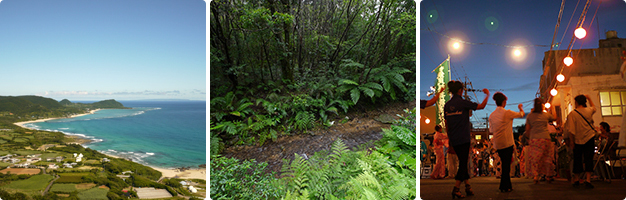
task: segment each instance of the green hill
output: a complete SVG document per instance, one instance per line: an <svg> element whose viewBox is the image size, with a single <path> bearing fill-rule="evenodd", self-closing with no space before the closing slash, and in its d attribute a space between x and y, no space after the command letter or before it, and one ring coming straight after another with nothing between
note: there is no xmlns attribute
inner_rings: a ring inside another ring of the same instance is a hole
<svg viewBox="0 0 626 200"><path fill-rule="evenodd" d="M120 103L113 99L108 99L110 100L106 100L97 102L90 104L95 108L127 108L123 106L124 105Z"/></svg>
<svg viewBox="0 0 626 200"><path fill-rule="evenodd" d="M42 97L40 96L29 95L27 96L18 96L18 98L24 99L31 102L31 103L41 105L49 109L52 109L59 108L63 107L60 103L53 99L49 98Z"/></svg>

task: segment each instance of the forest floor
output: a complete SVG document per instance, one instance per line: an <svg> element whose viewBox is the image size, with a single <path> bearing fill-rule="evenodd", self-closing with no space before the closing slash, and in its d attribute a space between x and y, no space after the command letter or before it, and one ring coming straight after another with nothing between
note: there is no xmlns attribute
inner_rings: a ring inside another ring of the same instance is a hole
<svg viewBox="0 0 626 200"><path fill-rule="evenodd" d="M250 159L254 159L260 162L268 162L267 170L279 174L283 163L283 159L291 160L295 158L295 153L301 155L305 154L310 157L316 152L323 150L329 150L333 142L339 137L349 149L353 149L362 144L365 144L371 141L370 148L376 140L382 139L382 128L389 128L391 124L378 121L380 116L391 116L395 119L399 119L395 114L406 115L403 109L411 109L416 107L416 101L405 103L399 102L380 107L353 112L337 117L333 126L327 128L319 128L311 130L304 134L291 135L279 137L276 141L269 141L261 146L234 146L228 147L223 150L222 155L229 158L233 157L241 160ZM347 115L348 121L341 122Z"/></svg>

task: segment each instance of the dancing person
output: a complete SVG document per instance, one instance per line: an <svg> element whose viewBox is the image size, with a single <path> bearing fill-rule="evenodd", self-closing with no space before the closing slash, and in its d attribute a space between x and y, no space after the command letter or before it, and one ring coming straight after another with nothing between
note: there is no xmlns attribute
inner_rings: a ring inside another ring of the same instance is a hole
<svg viewBox="0 0 626 200"><path fill-rule="evenodd" d="M447 162L448 176L445 178L449 178L452 179L456 175L458 166L458 158L454 150L455 149L450 146L447 151Z"/></svg>
<svg viewBox="0 0 626 200"><path fill-rule="evenodd" d="M435 104L439 98L440 93L444 91L445 89L445 87L442 87L439 92L437 92L433 98L429 100L420 100L420 107L421 109L425 109L427 107L431 106Z"/></svg>
<svg viewBox="0 0 626 200"><path fill-rule="evenodd" d="M538 184L540 176L546 176L546 180L550 183L554 180L553 178L555 171L555 166L553 162L554 154L554 145L551 140L550 134L548 127L549 122L556 120L553 115L543 111L544 105L543 101L539 98L534 99L534 107L530 114L527 116L526 123L526 130L523 136L527 136L530 140L527 155L530 162L529 170L535 184Z"/></svg>
<svg viewBox="0 0 626 200"><path fill-rule="evenodd" d="M510 110L505 110L507 98L502 92L498 92L493 95L493 99L495 100L497 107L494 112L493 111L489 117L490 131L494 134L493 139L493 148L497 150L499 156L502 164L501 168L502 170L499 189L503 192L510 192L513 190L510 178L512 156L515 146L513 135L512 123L514 118L520 118L525 115L522 104L518 104L519 112L515 112Z"/></svg>
<svg viewBox="0 0 626 200"><path fill-rule="evenodd" d="M590 98L586 95L579 95L574 98L576 109L568 114L564 127L564 131L566 134L568 141L568 146L573 148L573 171L574 175L572 178L574 188L580 186L580 176L585 171L586 181L582 183L588 188L595 188L590 182L592 173L594 172L593 168L594 142L594 137L597 133L593 125L593 120L592 116L596 112L596 108ZM589 107L585 104L589 101Z"/></svg>
<svg viewBox="0 0 626 200"><path fill-rule="evenodd" d="M469 183L468 164L471 134L470 133L470 123L469 119L470 115L470 110L477 110L484 109L487 103L489 95L489 90L482 89L486 96L482 103L478 104L462 98L462 95L464 87L462 83L458 81L450 81L448 84L449 91L454 95L452 97L444 106L446 128L448 132L449 144L457 154L459 161L459 166L455 178L456 182L452 192L452 197L464 197L459 190L461 182L465 182L465 189L466 195L474 195L474 194Z"/></svg>
<svg viewBox="0 0 626 200"><path fill-rule="evenodd" d="M434 169L431 176L432 179L443 179L445 176L445 157L443 148L447 145L446 139L447 140L447 136L442 133L442 128L440 125L436 125L435 128L436 131L434 135L434 150L436 158L436 161Z"/></svg>

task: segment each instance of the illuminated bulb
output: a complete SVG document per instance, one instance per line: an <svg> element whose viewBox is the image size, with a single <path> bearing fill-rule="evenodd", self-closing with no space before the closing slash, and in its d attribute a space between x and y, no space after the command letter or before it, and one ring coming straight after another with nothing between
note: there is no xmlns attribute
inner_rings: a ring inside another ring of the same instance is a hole
<svg viewBox="0 0 626 200"><path fill-rule="evenodd" d="M545 103L545 105L544 105L546 109L548 109L552 106L551 105L550 103Z"/></svg>
<svg viewBox="0 0 626 200"><path fill-rule="evenodd" d="M572 58L568 56L569 57L565 57L563 61L566 66L570 66L573 62L573 59Z"/></svg>
<svg viewBox="0 0 626 200"><path fill-rule="evenodd" d="M565 78L564 75L560 74L558 75L557 75L556 79L558 80L556 81L563 82Z"/></svg>
<svg viewBox="0 0 626 200"><path fill-rule="evenodd" d="M517 50L513 50L515 51L513 52L515 56L520 56L521 55L521 51L519 49L515 49Z"/></svg>
<svg viewBox="0 0 626 200"><path fill-rule="evenodd" d="M428 119L425 119L425 123L428 124L430 123L430 119L426 118Z"/></svg>
<svg viewBox="0 0 626 200"><path fill-rule="evenodd" d="M584 30L581 26L580 28L576 29L574 33L577 38L580 39L584 38L586 35L586 33L585 28Z"/></svg>
<svg viewBox="0 0 626 200"><path fill-rule="evenodd" d="M454 50L455 49L459 49L460 48L460 44L457 42L456 41L453 45Z"/></svg>
<svg viewBox="0 0 626 200"><path fill-rule="evenodd" d="M552 96L556 96L558 93L559 92L555 89L552 89L550 92L550 93Z"/></svg>

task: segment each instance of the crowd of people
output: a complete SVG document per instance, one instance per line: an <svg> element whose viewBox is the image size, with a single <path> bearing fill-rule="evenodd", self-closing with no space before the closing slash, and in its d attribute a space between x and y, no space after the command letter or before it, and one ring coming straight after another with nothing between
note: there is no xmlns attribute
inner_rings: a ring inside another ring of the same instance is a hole
<svg viewBox="0 0 626 200"><path fill-rule="evenodd" d="M446 135L441 126L437 125L431 144L428 148L430 152L434 152L435 157L433 170L429 178L436 179L452 178L456 180L452 193L452 197L466 197L460 192L461 182L465 187L465 195L474 195L469 180L473 176L492 176L500 180L499 190L504 193L513 191L510 177L520 177L532 179L535 185L544 180L550 184L557 175L557 147L565 146L572 164L570 165L572 186L577 187L582 184L587 188L594 188L590 181L594 168L593 158L595 147L595 139L607 139L610 132L610 126L605 122L600 123L600 130L596 132L592 116L596 111L595 105L587 95L580 95L575 97L575 108L568 116L562 127L556 125L554 116L545 108L543 100L539 98L534 99L533 110L526 116L522 104L518 104L518 111L514 111L505 109L508 98L502 93L498 92L492 96L498 108L489 115L489 131L493 138L487 138L477 141L470 135L470 111L483 109L487 103L490 95L488 89L482 89L486 96L480 104L466 100L461 97L464 90L463 84L458 81L450 81L447 85L452 96L444 105ZM526 120L524 133L517 138L514 137L512 122L516 118L521 118L525 116ZM431 101L422 101L422 108L435 103ZM442 90L435 96L438 97Z"/></svg>

